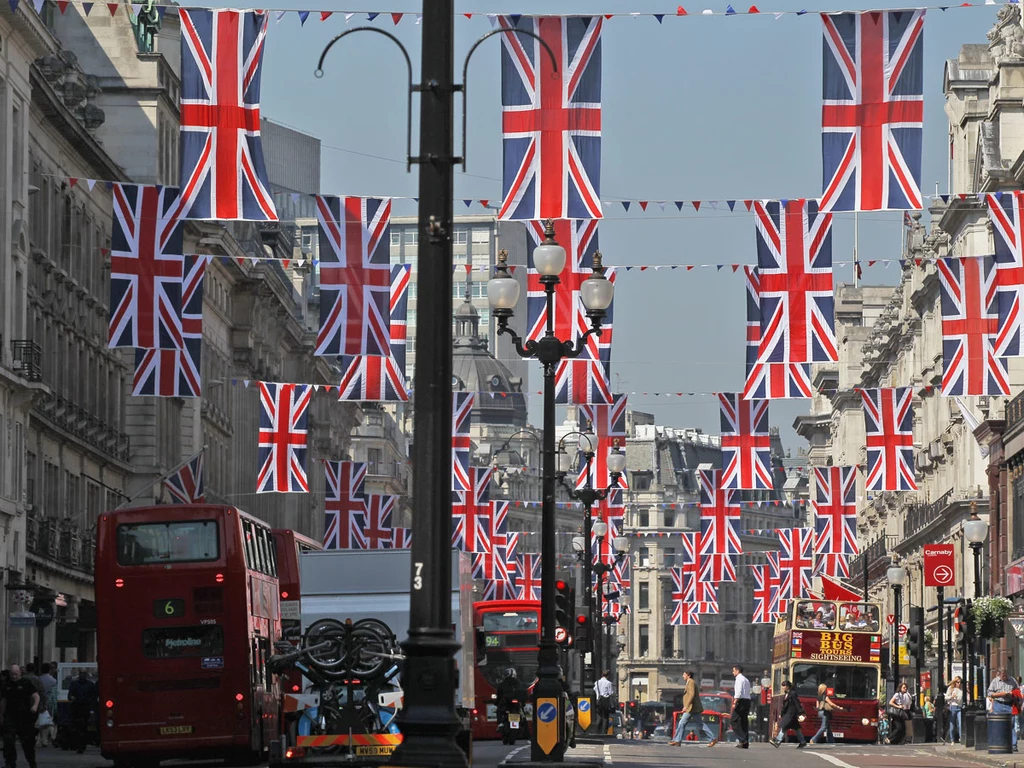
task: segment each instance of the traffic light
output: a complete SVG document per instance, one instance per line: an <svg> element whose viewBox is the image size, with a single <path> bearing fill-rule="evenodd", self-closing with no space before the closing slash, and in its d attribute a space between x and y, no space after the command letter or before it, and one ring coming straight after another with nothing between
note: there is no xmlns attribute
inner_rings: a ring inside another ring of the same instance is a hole
<svg viewBox="0 0 1024 768"><path fill-rule="evenodd" d="M555 610L556 624L571 633L574 629L574 623L572 618L575 614L575 609L574 590L568 581L559 578L555 583L556 590L555 605Z"/></svg>
<svg viewBox="0 0 1024 768"><path fill-rule="evenodd" d="M579 650L584 651L590 650L591 634L590 620L586 613L577 613L574 634L575 634L576 646Z"/></svg>
<svg viewBox="0 0 1024 768"><path fill-rule="evenodd" d="M907 653L919 659L923 659L924 647L923 627L924 619L924 612L922 607L911 607L909 610L909 619L910 623L907 635Z"/></svg>

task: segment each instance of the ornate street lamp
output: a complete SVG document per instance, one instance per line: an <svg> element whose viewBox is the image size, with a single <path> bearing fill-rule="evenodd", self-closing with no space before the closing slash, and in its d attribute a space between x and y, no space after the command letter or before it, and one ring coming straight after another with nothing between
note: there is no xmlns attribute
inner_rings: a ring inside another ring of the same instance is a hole
<svg viewBox="0 0 1024 768"><path fill-rule="evenodd" d="M965 538L971 548L973 556L974 582L974 595L975 599L982 597L984 592L981 575L982 567L982 549L988 537L989 522L978 517L976 510L976 502L972 502L970 518L965 522L963 528ZM967 686L973 699L974 687L977 676L976 671L979 657L983 651L980 633L980 627L975 626L975 631L971 639L972 651ZM973 610L970 606L966 610Z"/></svg>
<svg viewBox="0 0 1024 768"><path fill-rule="evenodd" d="M561 762L566 747L563 726L565 714L560 679L561 672L555 633L556 522L555 517L555 370L561 359L578 357L585 348L587 338L592 334L600 334L601 325L614 296L614 287L605 277L600 253L595 253L592 275L580 284L580 294L591 325L577 341L557 339L554 332L554 293L566 261L566 251L555 242L553 221L545 223L545 241L533 251L533 262L544 288L547 312L544 337L525 341L508 326L520 294L520 285L508 272L506 251L499 252L495 277L488 282L488 298L497 326L497 332L512 337L518 356L537 359L543 367L543 433L541 551L541 631L533 721L531 756L534 761ZM547 734L543 740L539 738L541 731Z"/></svg>
<svg viewBox="0 0 1024 768"><path fill-rule="evenodd" d="M902 613L902 590L906 577L906 570L895 561L886 571L887 580L892 589L894 597L894 621L892 625L891 639L892 649L892 679L894 694L899 688L899 631Z"/></svg>

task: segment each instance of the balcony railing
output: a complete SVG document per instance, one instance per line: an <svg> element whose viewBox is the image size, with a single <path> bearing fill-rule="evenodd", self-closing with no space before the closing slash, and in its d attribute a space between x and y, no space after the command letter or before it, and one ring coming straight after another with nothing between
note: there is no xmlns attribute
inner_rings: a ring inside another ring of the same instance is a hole
<svg viewBox="0 0 1024 768"><path fill-rule="evenodd" d="M38 556L50 559L61 564L90 574L94 569L95 547L93 532L81 532L79 526L67 518L57 519L30 512L26 521L26 547L27 551Z"/></svg>
<svg viewBox="0 0 1024 768"><path fill-rule="evenodd" d="M118 431L74 402L62 396L46 393L39 399L36 409L39 414L62 429L101 451L125 462L129 457L130 447L129 436Z"/></svg>
<svg viewBox="0 0 1024 768"><path fill-rule="evenodd" d="M29 340L12 340L12 370L19 373L24 379L33 382L38 382L42 380L41 357L41 348L36 342Z"/></svg>
<svg viewBox="0 0 1024 768"><path fill-rule="evenodd" d="M886 540L884 535L877 538L861 551L861 553L851 558L849 564L849 569L851 574L861 574L863 571L865 559L869 566L877 560L886 556L887 553Z"/></svg>
<svg viewBox="0 0 1024 768"><path fill-rule="evenodd" d="M904 538L919 531L938 518L940 514L951 502L954 489L951 488L935 501L927 503L915 504L908 507L904 522L903 531Z"/></svg>

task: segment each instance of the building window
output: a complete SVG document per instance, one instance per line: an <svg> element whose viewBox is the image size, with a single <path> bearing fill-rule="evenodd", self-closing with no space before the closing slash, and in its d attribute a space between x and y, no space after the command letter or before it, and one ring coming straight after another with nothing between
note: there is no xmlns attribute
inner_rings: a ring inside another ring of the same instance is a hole
<svg viewBox="0 0 1024 768"><path fill-rule="evenodd" d="M651 489L652 473L648 471L641 472L631 472L632 478L630 482L630 487L636 491L648 491Z"/></svg>
<svg viewBox="0 0 1024 768"><path fill-rule="evenodd" d="M301 252L304 254L310 254L314 253L317 234L317 231L313 228L303 228L301 235Z"/></svg>
<svg viewBox="0 0 1024 768"><path fill-rule="evenodd" d="M464 245L467 243L467 239L468 233L466 229L455 229L453 236L453 244L458 245Z"/></svg>
<svg viewBox="0 0 1024 768"><path fill-rule="evenodd" d="M638 547L638 555L639 567L649 567L650 561L649 551L647 547Z"/></svg>
<svg viewBox="0 0 1024 768"><path fill-rule="evenodd" d="M475 244L489 244L491 236L490 229L486 227L473 228L472 237L472 242Z"/></svg>
<svg viewBox="0 0 1024 768"><path fill-rule="evenodd" d="M418 244L418 232L414 229L410 229L405 231L404 240L407 246L408 245L414 246Z"/></svg>
<svg viewBox="0 0 1024 768"><path fill-rule="evenodd" d="M637 527L648 527L650 524L650 514L648 509L641 509L637 511Z"/></svg>
<svg viewBox="0 0 1024 768"><path fill-rule="evenodd" d="M649 625L645 624L639 625L638 654L642 658L649 654L650 636L649 629Z"/></svg>
<svg viewBox="0 0 1024 768"><path fill-rule="evenodd" d="M669 510L664 511L664 527L669 528L674 528L675 526L676 516L675 511Z"/></svg>
<svg viewBox="0 0 1024 768"><path fill-rule="evenodd" d="M664 561L663 565L667 568L675 566L675 556L676 556L674 548L665 548L664 553Z"/></svg>
<svg viewBox="0 0 1024 768"><path fill-rule="evenodd" d="M666 624L664 627L663 648L662 655L667 658L674 655L674 631L675 627L670 624Z"/></svg>
<svg viewBox="0 0 1024 768"><path fill-rule="evenodd" d="M401 245L401 232L398 230L392 230L390 233L390 245L393 247L397 247Z"/></svg>
<svg viewBox="0 0 1024 768"><path fill-rule="evenodd" d="M368 473L372 475L377 475L384 474L382 464L382 451L378 448L368 448L367 453Z"/></svg>
<svg viewBox="0 0 1024 768"><path fill-rule="evenodd" d="M33 451L26 454L26 480L24 501L30 507L34 507L37 500L35 491L36 487L37 457Z"/></svg>
<svg viewBox="0 0 1024 768"><path fill-rule="evenodd" d="M639 610L649 610L650 608L649 604L650 592L650 584L647 582L639 582L638 607Z"/></svg>

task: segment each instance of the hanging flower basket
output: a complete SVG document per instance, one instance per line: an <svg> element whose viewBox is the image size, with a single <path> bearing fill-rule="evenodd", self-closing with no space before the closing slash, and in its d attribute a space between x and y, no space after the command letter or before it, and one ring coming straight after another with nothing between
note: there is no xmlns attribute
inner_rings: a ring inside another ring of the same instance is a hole
<svg viewBox="0 0 1024 768"><path fill-rule="evenodd" d="M974 600L972 604L972 616L981 637L988 639L1004 636L1004 624L1007 617L1012 613L1013 603L1005 597L982 597Z"/></svg>

